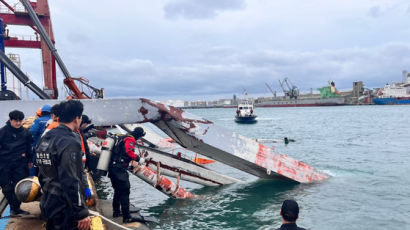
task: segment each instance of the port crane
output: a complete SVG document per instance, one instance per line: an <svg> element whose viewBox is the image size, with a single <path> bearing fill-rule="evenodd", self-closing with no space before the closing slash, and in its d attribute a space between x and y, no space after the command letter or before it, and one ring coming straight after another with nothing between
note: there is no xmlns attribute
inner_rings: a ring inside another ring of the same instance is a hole
<svg viewBox="0 0 410 230"><path fill-rule="evenodd" d="M7 40L4 42L6 46L16 47L37 48L41 48L43 55L43 63L45 88L46 94L42 93L39 87L34 87L32 82L20 71L13 64L6 55L0 55L0 59L23 84L27 86L42 99L52 98L56 99L58 96L55 71L55 63L56 61L65 77L64 82L70 98L77 99L104 98L104 89L98 89L90 85L88 80L82 77L76 78L71 77L71 75L57 52L57 50L54 46L54 40L47 0L39 0L36 2L31 2L28 0L20 0L26 11L17 10L8 4L4 0L0 0L9 10L12 13L0 14L6 24L28 25L41 36L41 41L19 41L15 39ZM83 90L84 88L88 89L88 94ZM47 53L51 54L48 57ZM36 10L33 9L34 6Z"/></svg>
<svg viewBox="0 0 410 230"><path fill-rule="evenodd" d="M276 99L277 94L276 96L276 91L272 90L272 88L268 85L270 84L266 83L265 84L270 91L273 95Z"/></svg>
<svg viewBox="0 0 410 230"><path fill-rule="evenodd" d="M296 100L299 95L299 90L295 85L294 86L286 76L282 81L279 80L280 85L285 95L286 98L286 96L289 97L290 99L294 98ZM285 90L285 85L288 88L286 89Z"/></svg>

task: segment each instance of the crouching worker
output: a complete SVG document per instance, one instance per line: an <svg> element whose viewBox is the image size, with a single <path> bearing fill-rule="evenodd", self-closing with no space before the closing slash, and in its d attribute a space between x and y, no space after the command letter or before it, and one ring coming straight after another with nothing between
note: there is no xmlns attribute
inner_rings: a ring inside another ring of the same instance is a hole
<svg viewBox="0 0 410 230"><path fill-rule="evenodd" d="M130 187L129 176L127 170L131 161L135 161L139 162L140 158L134 151L136 144L136 140L145 135L145 133L143 129L137 126L130 135L122 136L118 136L115 144L112 151L112 160L109 167L109 177L111 181L112 185L114 189L113 206L113 217L123 216L123 222L126 223L140 221L140 216L132 216L130 213L130 201L129 203Z"/></svg>
<svg viewBox="0 0 410 230"><path fill-rule="evenodd" d="M20 209L21 202L18 200L14 192L17 182L29 176L29 170L33 165L32 161L31 146L33 142L32 136L28 130L22 127L22 121L24 118L23 112L16 110L9 112L9 120L5 126L0 129L0 184L2 191L10 206L11 215L28 214L29 213Z"/></svg>
<svg viewBox="0 0 410 230"><path fill-rule="evenodd" d="M80 127L83 108L83 104L79 101L70 100L62 102L59 107L59 126L46 133L40 140L36 150L36 162L39 168L39 178L43 193L40 204L42 215L46 219L47 223L46 229L77 229L84 230L89 228L90 224L89 212L84 197L84 186L82 182L83 169L82 162L82 152L79 136L74 132Z"/></svg>

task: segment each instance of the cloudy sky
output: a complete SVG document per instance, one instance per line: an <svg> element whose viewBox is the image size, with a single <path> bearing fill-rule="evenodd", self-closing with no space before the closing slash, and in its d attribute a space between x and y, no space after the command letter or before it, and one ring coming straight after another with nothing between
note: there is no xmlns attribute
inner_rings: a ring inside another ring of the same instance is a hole
<svg viewBox="0 0 410 230"><path fill-rule="evenodd" d="M54 0L50 2L56 46L72 75L87 77L93 86L106 88L107 97L143 97L155 99L210 99L242 93L245 88L250 94L270 96L264 82L280 92L278 80L287 77L304 92L326 85L329 80L334 80L338 89L351 89L353 81L364 81L366 88L380 87L388 82L401 80L401 70L410 70L410 2L406 0L347 0L341 1L319 0L156 0L152 1L130 0L111 1L107 0ZM15 49L22 57L22 69L41 85L41 61L39 52Z"/></svg>

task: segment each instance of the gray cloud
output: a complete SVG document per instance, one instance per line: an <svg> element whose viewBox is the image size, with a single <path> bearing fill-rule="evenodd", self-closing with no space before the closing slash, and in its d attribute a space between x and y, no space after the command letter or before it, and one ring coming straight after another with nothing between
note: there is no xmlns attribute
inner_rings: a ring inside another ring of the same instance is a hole
<svg viewBox="0 0 410 230"><path fill-rule="evenodd" d="M374 6L370 8L368 12L369 15L376 18L380 16L381 16L382 12L380 6Z"/></svg>
<svg viewBox="0 0 410 230"><path fill-rule="evenodd" d="M245 0L209 0L205 1L199 0L171 0L164 6L165 16L168 19L186 18L187 19L203 19L212 18L216 16L219 12L229 10L237 10L245 8Z"/></svg>
<svg viewBox="0 0 410 230"><path fill-rule="evenodd" d="M368 12L367 12L370 17L377 18L384 17L388 15L392 16L397 17L403 16L409 13L409 10L410 6L409 6L407 1L403 0L399 0L397 1L390 1L383 3L385 4L381 3L380 5L376 5L369 8Z"/></svg>
<svg viewBox="0 0 410 230"><path fill-rule="evenodd" d="M114 11L111 4L95 4L87 1L73 0L50 2L57 49L74 77L83 76L89 79L91 85L106 89L107 97L140 96L151 98L160 97L175 99L180 98L209 98L213 95L225 95L240 94L245 87L251 94L266 93L264 82L269 83L274 89L279 90L278 80L288 76L301 90L315 89L327 84L328 79L334 80L339 88L346 89L351 87L353 81L363 80L367 87L379 87L388 82L401 80L401 70L410 68L410 49L408 24L410 19L405 13L409 6L407 0L379 0L376 5L373 1L302 1L298 0L280 1L219 0L203 1L196 0L156 1L145 2L132 0L124 0ZM22 68L42 87L41 53L37 50L17 51L22 54ZM207 21L187 20L168 21L177 18L198 19L213 18ZM231 10L236 10L234 14L225 14ZM62 83L59 72L59 90ZM29 51L32 56L25 56Z"/></svg>
<svg viewBox="0 0 410 230"><path fill-rule="evenodd" d="M267 92L263 83L267 82L280 92L278 80L287 77L302 90L307 91L311 88L315 89L326 85L329 79L335 81L339 89L348 89L352 87L352 82L362 80L369 87L381 87L387 82L400 80L401 69L410 69L410 44L404 43L390 43L382 46L367 48L352 48L333 50L325 50L314 52L280 51L266 50L250 52L243 52L233 49L222 49L224 52L214 52L219 49L212 48L204 52L199 63L176 66L166 66L146 60L132 59L123 61L108 59L95 59L92 63L82 66L74 63L70 63L75 68L93 78L100 80L92 82L106 88L107 96L111 97L132 96L166 96L173 99L177 95L189 95L193 98L203 95L223 94L228 95L241 93L243 89L247 89L249 93L258 94ZM106 68L99 68L100 63L106 63Z"/></svg>

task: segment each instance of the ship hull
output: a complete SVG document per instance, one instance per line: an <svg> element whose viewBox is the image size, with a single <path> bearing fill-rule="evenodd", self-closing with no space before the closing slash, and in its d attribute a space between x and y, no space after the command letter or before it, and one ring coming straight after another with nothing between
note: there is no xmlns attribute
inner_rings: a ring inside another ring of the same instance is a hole
<svg viewBox="0 0 410 230"><path fill-rule="evenodd" d="M253 123L257 122L256 117L258 116L254 115L251 115L253 116L235 116L235 122L240 123Z"/></svg>
<svg viewBox="0 0 410 230"><path fill-rule="evenodd" d="M410 104L410 97L394 97L392 98L374 98L373 101L376 105L399 105Z"/></svg>
<svg viewBox="0 0 410 230"><path fill-rule="evenodd" d="M314 99L302 99L288 100L290 99L284 100L278 100L266 101L255 104L256 107L301 107L322 106L336 106L345 105L345 99L342 97L338 97L336 98Z"/></svg>

